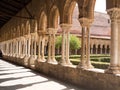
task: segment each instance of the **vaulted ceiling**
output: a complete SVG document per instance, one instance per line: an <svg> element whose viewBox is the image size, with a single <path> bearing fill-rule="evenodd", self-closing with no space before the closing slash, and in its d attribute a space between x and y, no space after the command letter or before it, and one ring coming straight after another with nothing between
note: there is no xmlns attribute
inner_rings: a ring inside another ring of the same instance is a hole
<svg viewBox="0 0 120 90"><path fill-rule="evenodd" d="M26 6L24 5L26 5L32 0L0 0L0 28L8 21L14 16L24 7Z"/></svg>

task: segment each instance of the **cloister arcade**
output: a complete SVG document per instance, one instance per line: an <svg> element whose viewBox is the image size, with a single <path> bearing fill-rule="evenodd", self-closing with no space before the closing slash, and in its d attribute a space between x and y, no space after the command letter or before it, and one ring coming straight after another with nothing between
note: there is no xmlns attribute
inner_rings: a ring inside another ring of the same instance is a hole
<svg viewBox="0 0 120 90"><path fill-rule="evenodd" d="M94 43L90 43L90 28L94 20L94 8L96 0L31 0L31 2L26 6L31 14L31 16L29 19L25 18L18 18L13 16L8 22L1 27L0 32L0 50L1 50L3 54L3 58L5 59L19 64L33 69L36 69L41 72L46 73L55 77L57 77L60 79L64 77L65 80L71 81L75 84L79 85L83 85L88 81L79 82L79 83L76 81L78 76L79 76L78 71L79 73L83 72L88 73L85 71L95 68L91 65L90 58L90 53L107 53L111 52L111 59L109 68L105 71L105 75L106 73L115 74L119 74L120 72L120 63L119 59L120 53L119 48L120 50L119 43L119 32L120 5L120 1L118 0L106 0L107 6L107 13L109 14L111 21L111 46L108 46L108 44L104 45L98 45ZM74 67L70 61L69 56L69 39L70 33L69 31L71 27L72 23L72 17L74 8L77 2L79 10L79 17L78 19L80 23L82 31L82 44L81 61L78 66ZM56 34L59 24L62 29L62 49L61 58L60 62L57 62L55 58L55 42ZM27 13L24 7L23 9L16 14L16 16L29 16L28 11ZM46 60L44 55L45 49L45 45L46 47L48 43L48 56ZM93 51L91 50L92 48L99 49L98 51ZM99 87L98 83L95 83L96 87ZM91 84L87 86L93 88ZM105 86L99 85L102 87L106 88L105 84ZM72 79L72 74L74 77L74 79ZM111 51L109 51L109 48L111 48ZM107 80L103 82L107 83ZM82 70L84 71L79 71L77 70ZM107 50L104 49L107 47ZM63 73L67 72L67 74Z"/></svg>

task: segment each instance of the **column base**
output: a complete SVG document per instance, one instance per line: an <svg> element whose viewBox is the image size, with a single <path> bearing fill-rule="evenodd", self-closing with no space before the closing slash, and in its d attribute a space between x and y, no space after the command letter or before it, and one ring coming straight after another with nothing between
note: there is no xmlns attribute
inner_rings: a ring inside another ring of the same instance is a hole
<svg viewBox="0 0 120 90"><path fill-rule="evenodd" d="M80 63L77 67L77 68L86 69L93 69L95 67L90 64L88 65L84 64L84 65Z"/></svg>
<svg viewBox="0 0 120 90"><path fill-rule="evenodd" d="M58 62L54 59L49 59L45 62L52 64L58 64Z"/></svg>
<svg viewBox="0 0 120 90"><path fill-rule="evenodd" d="M45 62L46 60L45 59L37 58L36 61L41 62Z"/></svg>
<svg viewBox="0 0 120 90"><path fill-rule="evenodd" d="M109 68L103 72L110 74L120 74L120 70L118 66L109 66Z"/></svg>
<svg viewBox="0 0 120 90"><path fill-rule="evenodd" d="M28 65L28 61L30 57L30 55L26 55L23 60L24 60L24 65L27 66Z"/></svg>
<svg viewBox="0 0 120 90"><path fill-rule="evenodd" d="M36 56L33 55L29 57L31 58L28 59L28 65L30 66L34 66L35 64Z"/></svg>
<svg viewBox="0 0 120 90"><path fill-rule="evenodd" d="M66 62L66 60L61 60L59 63L60 65L65 66L71 66L73 64L70 62Z"/></svg>
<svg viewBox="0 0 120 90"><path fill-rule="evenodd" d="M26 56L24 55L20 55L19 59L20 58L22 59Z"/></svg>

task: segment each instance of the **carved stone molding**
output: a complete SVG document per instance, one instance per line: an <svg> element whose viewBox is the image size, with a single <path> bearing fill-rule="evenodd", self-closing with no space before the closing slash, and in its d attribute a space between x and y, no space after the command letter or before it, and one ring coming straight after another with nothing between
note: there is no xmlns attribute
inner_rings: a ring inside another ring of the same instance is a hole
<svg viewBox="0 0 120 90"><path fill-rule="evenodd" d="M84 18L80 18L79 21L82 27L87 27L91 25L93 21L92 19Z"/></svg>
<svg viewBox="0 0 120 90"><path fill-rule="evenodd" d="M62 29L62 30L66 30L66 32L69 31L72 26L71 24L62 24L60 25Z"/></svg>
<svg viewBox="0 0 120 90"><path fill-rule="evenodd" d="M120 8L113 8L108 10L107 11L107 12L109 15L112 21L113 20L120 18Z"/></svg>

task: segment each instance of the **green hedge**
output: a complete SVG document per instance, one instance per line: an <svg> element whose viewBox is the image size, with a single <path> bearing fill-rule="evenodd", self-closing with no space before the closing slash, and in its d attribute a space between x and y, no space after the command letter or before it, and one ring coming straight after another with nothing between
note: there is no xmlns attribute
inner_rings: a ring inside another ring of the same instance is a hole
<svg viewBox="0 0 120 90"><path fill-rule="evenodd" d="M109 63L104 63L102 62L103 63L99 62L95 63L97 62L92 62L92 65L96 68L103 69L107 69L109 65ZM71 61L73 65L78 65L79 63L79 61Z"/></svg>
<svg viewBox="0 0 120 90"><path fill-rule="evenodd" d="M107 69L109 65L110 60L110 56L108 55L91 55L91 59L92 65L96 68L103 69ZM73 65L78 65L80 61L80 55L70 55L71 63L72 61ZM57 61L61 60L61 55L58 55L55 57ZM46 58L47 58L47 57L46 56Z"/></svg>

